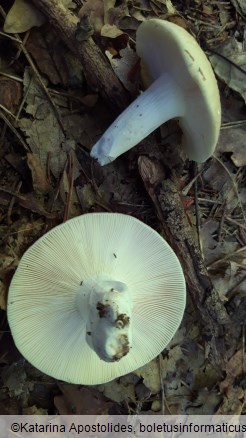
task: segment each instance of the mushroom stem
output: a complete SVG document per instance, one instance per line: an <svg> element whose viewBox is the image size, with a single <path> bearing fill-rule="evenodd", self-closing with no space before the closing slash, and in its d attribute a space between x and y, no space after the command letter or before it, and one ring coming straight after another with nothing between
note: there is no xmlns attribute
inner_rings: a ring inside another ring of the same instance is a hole
<svg viewBox="0 0 246 438"><path fill-rule="evenodd" d="M102 165L108 164L117 158L117 157L133 147L161 125L170 119L182 116L184 113L184 102L179 87L168 74L163 74L129 106L126 109L111 125L106 131L100 139L93 147L91 151L91 156L96 159Z"/></svg>
<svg viewBox="0 0 246 438"><path fill-rule="evenodd" d="M98 290L92 290L89 305L89 312L86 330L86 339L88 344L97 354L101 359L107 362L114 362L119 360L129 352L132 340L131 325L131 310L132 306L126 286L122 283L112 281L110 287L108 288L110 282L108 280L105 285L108 291L102 290L106 288L102 287ZM114 288L118 285L118 290Z"/></svg>

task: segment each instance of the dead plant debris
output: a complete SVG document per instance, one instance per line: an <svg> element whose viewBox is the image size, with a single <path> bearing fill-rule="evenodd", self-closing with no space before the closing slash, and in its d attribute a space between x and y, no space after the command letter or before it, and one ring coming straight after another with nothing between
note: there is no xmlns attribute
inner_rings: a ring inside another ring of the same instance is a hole
<svg viewBox="0 0 246 438"><path fill-rule="evenodd" d="M107 78L103 78L109 89L105 94L95 81L96 73L87 62L82 62L62 35L63 21L59 30L41 7L39 1L5 0L0 8L0 213L0 380L0 413L5 414L107 414L161 413L174 414L246 414L245 385L246 359L245 355L246 287L246 156L245 152L246 46L245 31L246 9L243 1L175 0L107 0L63 1L60 7L71 12L74 24L79 23L77 37L79 42L94 37L94 49L104 61L120 85L113 113L114 93ZM15 347L8 327L6 315L6 302L9 284L20 259L27 248L48 230L65 220L83 213L101 211L116 211L136 216L159 232L163 231L154 195L146 189L146 180L140 177L137 159L140 153L151 158L151 173L148 178L165 178L166 171L175 175L187 221L204 259L208 276L228 316L229 324L217 323L222 343L218 344L218 357L223 357L220 369L216 368L213 358L213 346L204 338L199 319L199 312L194 301L188 299L185 317L176 335L160 357L133 373L98 387L85 387L61 383L41 374L23 359ZM90 149L115 116L119 108L138 94L141 88L140 69L135 50L135 32L141 22L153 16L172 21L191 32L208 55L218 79L221 95L223 114L221 134L215 156L195 171L176 150L180 135L173 124L163 127L125 157L103 168L92 162L89 156Z"/></svg>

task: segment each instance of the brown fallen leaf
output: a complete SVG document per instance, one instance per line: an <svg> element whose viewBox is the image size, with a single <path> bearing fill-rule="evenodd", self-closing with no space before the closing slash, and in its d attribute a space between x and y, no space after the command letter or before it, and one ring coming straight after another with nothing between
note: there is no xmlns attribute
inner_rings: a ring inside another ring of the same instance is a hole
<svg viewBox="0 0 246 438"><path fill-rule="evenodd" d="M68 74L64 60L64 48L58 38L54 36L54 31L51 29L46 30L45 34L42 30L35 28L37 29L33 29L30 35L26 44L27 49L34 59L42 74L46 75L51 83L56 85L60 83L65 86L67 86L67 74Z"/></svg>
<svg viewBox="0 0 246 438"><path fill-rule="evenodd" d="M238 377L243 374L243 351L244 350L240 349L231 357L226 366L225 370L226 374L226 378L220 383L220 388L221 392L229 391L231 389L230 388Z"/></svg>
<svg viewBox="0 0 246 438"><path fill-rule="evenodd" d="M32 181L34 190L39 194L45 194L51 191L52 189L46 177L44 170L41 165L37 160L35 156L31 153L27 153L27 163L32 175Z"/></svg>
<svg viewBox="0 0 246 438"><path fill-rule="evenodd" d="M244 388L238 387L230 387L227 392L223 399L222 403L219 408L216 412L216 415L241 415L244 409L245 409L246 401L245 403L246 397L246 391L242 389Z"/></svg>
<svg viewBox="0 0 246 438"><path fill-rule="evenodd" d="M24 208L32 211L46 217L46 218L50 219L54 219L58 217L58 213L51 213L45 210L44 206L43 206L41 201L40 201L31 193L27 194L26 193L24 199L19 199L19 205L20 205Z"/></svg>
<svg viewBox="0 0 246 438"><path fill-rule="evenodd" d="M81 86L83 81L82 66L79 60L73 56L73 55L58 37L56 32L52 27L47 25L41 29L36 28L32 29L26 44L27 49L34 59L41 73L48 79L50 83L56 85L60 84L64 87L74 86L76 85ZM56 98L60 96L57 94Z"/></svg>
<svg viewBox="0 0 246 438"><path fill-rule="evenodd" d="M0 282L0 309L6 311L7 309L7 296L9 287L14 271L14 270L18 263L16 258L14 262L11 266L4 270L0 269L0 277L1 275ZM1 259L1 255L0 253L0 257Z"/></svg>
<svg viewBox="0 0 246 438"><path fill-rule="evenodd" d="M0 309L2 310L6 310L7 308L7 291L4 283L4 279L0 279Z"/></svg>
<svg viewBox="0 0 246 438"><path fill-rule="evenodd" d="M54 403L60 415L69 415L73 414L80 415L104 415L108 414L109 409L113 403L106 398L99 392L92 388L89 389L84 387L77 386L77 385L64 384L59 387L63 393L63 394L54 397Z"/></svg>
<svg viewBox="0 0 246 438"><path fill-rule="evenodd" d="M98 95L96 94L88 94L81 98L82 103L87 107L89 108L93 108L97 102L98 100Z"/></svg>
<svg viewBox="0 0 246 438"><path fill-rule="evenodd" d="M0 104L4 107L12 112L14 112L19 106L22 96L22 87L20 83L14 80L5 78L0 78Z"/></svg>
<svg viewBox="0 0 246 438"><path fill-rule="evenodd" d="M17 415L21 413L19 402L15 399L8 397L4 398L0 401L0 411L2 416L5 415Z"/></svg>
<svg viewBox="0 0 246 438"><path fill-rule="evenodd" d="M24 208L33 212L38 213L43 216L50 219L54 219L59 217L59 213L51 213L47 211L46 210L43 205L42 201L36 198L34 194L35 193L28 193L24 195L10 191L10 190L0 187L0 203L2 205L9 205L9 203L12 197L16 198L15 199L15 202ZM2 194L1 192L2 190L3 192Z"/></svg>

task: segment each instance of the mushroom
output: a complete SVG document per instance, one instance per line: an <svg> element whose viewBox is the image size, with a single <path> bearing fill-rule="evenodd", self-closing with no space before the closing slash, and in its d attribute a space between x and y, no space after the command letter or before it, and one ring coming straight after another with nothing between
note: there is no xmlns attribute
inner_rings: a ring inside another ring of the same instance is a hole
<svg viewBox="0 0 246 438"><path fill-rule="evenodd" d="M183 132L183 138L182 142L189 159L201 163L210 157L213 153L218 139L221 121L221 111L220 98L217 83L211 65L206 56L196 41L187 31L173 23L157 19L150 19L139 26L136 36L136 51L141 58L153 82L148 89L141 94L113 123L94 146L91 151L91 156L96 159L102 165L108 164L125 152L137 144L162 124L171 119L177 118Z"/></svg>
<svg viewBox="0 0 246 438"><path fill-rule="evenodd" d="M153 359L166 347L176 331L182 319L186 299L185 282L181 266L174 252L163 238L154 230L137 219L127 215L115 213L91 213L74 218L54 228L34 243L23 256L11 282L8 298L7 312L10 328L17 348L30 363L43 372L55 378L71 383L92 385L106 382L137 369Z"/></svg>

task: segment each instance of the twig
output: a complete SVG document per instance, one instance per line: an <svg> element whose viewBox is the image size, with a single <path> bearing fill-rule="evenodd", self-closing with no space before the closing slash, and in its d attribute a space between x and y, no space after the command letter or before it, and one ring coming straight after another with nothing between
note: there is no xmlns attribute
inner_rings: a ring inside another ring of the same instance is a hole
<svg viewBox="0 0 246 438"><path fill-rule="evenodd" d="M231 300L237 293L238 295L238 287L243 283L246 281L246 276L244 276L244 277L237 281L235 285L234 283L233 287L227 291L226 296L228 300ZM242 269L246 269L246 266L244 265L243 264Z"/></svg>
<svg viewBox="0 0 246 438"><path fill-rule="evenodd" d="M218 242L221 242L222 238L222 233L224 224L227 211L226 205L226 201L224 201L223 206L223 211L222 216L220 220L218 234Z"/></svg>
<svg viewBox="0 0 246 438"><path fill-rule="evenodd" d="M198 178L199 177L200 177L204 170L203 166L202 169L198 172L197 172L195 176L182 190L182 194L185 196L187 196L187 195L191 189L195 182Z"/></svg>
<svg viewBox="0 0 246 438"><path fill-rule="evenodd" d="M245 70L240 66L238 65L229 58L221 53L217 52L217 51L210 48L207 50L213 54L223 59L233 66L235 68L246 75L246 70Z"/></svg>
<svg viewBox="0 0 246 438"><path fill-rule="evenodd" d="M202 327L202 333L209 349L208 355L211 361L220 373L226 360L226 354L222 343L221 334L221 325L231 322L225 308L212 284L198 246L193 236L193 232L185 213L180 196L174 183L170 180L164 178L164 171L160 162L149 158L145 156L140 156L138 162L140 174L144 182L147 191L152 199L166 239L177 255L181 263L191 297L195 307L199 315L199 320Z"/></svg>
<svg viewBox="0 0 246 438"><path fill-rule="evenodd" d="M241 253L242 252L246 251L246 246L243 246L235 251L224 256L224 257L214 261L208 265L207 264L207 269L209 270L214 268L214 266L224 261L226 261L233 257L234 256Z"/></svg>
<svg viewBox="0 0 246 438"><path fill-rule="evenodd" d="M65 135L65 129L62 122L57 108L46 87L40 74L32 60L32 59L25 47L23 42L17 33L14 36L15 43L16 42L20 45L20 49L24 54L36 77L54 112L55 115L64 135ZM6 15L2 7L0 5L0 10L1 14L5 19ZM13 40L13 37L5 33L2 33L5 37Z"/></svg>
<svg viewBox="0 0 246 438"><path fill-rule="evenodd" d="M74 177L74 158L73 151L70 151L68 157L68 163L67 168L68 166L68 182L69 184L67 196L65 208L63 219L63 223L64 222L68 219L69 215L69 211L71 203L72 193L73 189Z"/></svg>
<svg viewBox="0 0 246 438"><path fill-rule="evenodd" d="M21 102L16 115L16 121L18 121L24 105L26 101L26 99L29 93L29 91L33 82L33 77L31 77L27 86L27 88L25 92L25 95L23 97L22 102Z"/></svg>
<svg viewBox="0 0 246 438"><path fill-rule="evenodd" d="M22 138L21 136L8 119L3 113L4 112L0 111L0 117L3 119L6 124L14 134L17 138L26 151L30 152L30 148L29 147Z"/></svg>
<svg viewBox="0 0 246 438"><path fill-rule="evenodd" d="M7 214L7 222L9 226L12 222L11 217L12 211L16 198L16 196L13 196L10 201L10 202ZM18 185L17 186L16 191L18 194L22 185L22 181L19 181Z"/></svg>
<svg viewBox="0 0 246 438"><path fill-rule="evenodd" d="M200 230L200 213L198 199L198 189L197 178L195 178L194 185L194 196L195 204L196 222L196 227L198 239L198 243L201 254L203 254L201 239ZM194 167L195 173L198 174L197 169L197 165L195 162Z"/></svg>
<svg viewBox="0 0 246 438"><path fill-rule="evenodd" d="M245 324L243 324L242 329L242 349L243 353L242 362L242 369L244 375L246 373L246 369L245 354Z"/></svg>
<svg viewBox="0 0 246 438"><path fill-rule="evenodd" d="M226 122L222 123L221 127L222 131L223 129L227 129L236 127L241 126L246 124L246 120L240 120L242 121Z"/></svg>
<svg viewBox="0 0 246 438"><path fill-rule="evenodd" d="M232 223L238 226L239 227L243 228L242 229L246 230L246 226L240 223L234 219L227 216L225 218L227 221Z"/></svg>
<svg viewBox="0 0 246 438"><path fill-rule="evenodd" d="M14 119L15 119L15 117L13 113L1 104L0 105L0 109L4 110L3 111Z"/></svg>
<svg viewBox="0 0 246 438"><path fill-rule="evenodd" d="M84 41L80 41L78 36L81 30L79 20L73 13L66 8L60 0L32 0L33 4L44 14L56 29L61 38L73 53L81 60L87 82L92 89L99 90L99 92L107 101L115 112L122 111L128 105L129 101L128 95L121 83L114 73L108 62L91 37Z"/></svg>
<svg viewBox="0 0 246 438"><path fill-rule="evenodd" d="M233 187L235 191L242 214L244 220L246 225L246 218L244 212L243 206L239 195L236 183L233 177L228 169L225 165L222 160L214 155L213 156L213 157L224 169L228 175L231 180Z"/></svg>
<svg viewBox="0 0 246 438"><path fill-rule="evenodd" d="M162 415L165 415L165 393L163 381L163 377L162 362L162 354L159 354L159 358L158 356L159 362L159 375L160 379L161 395L161 401L162 411Z"/></svg>

